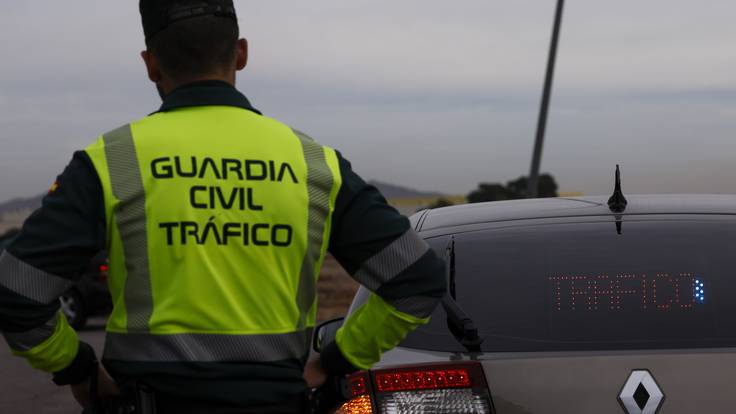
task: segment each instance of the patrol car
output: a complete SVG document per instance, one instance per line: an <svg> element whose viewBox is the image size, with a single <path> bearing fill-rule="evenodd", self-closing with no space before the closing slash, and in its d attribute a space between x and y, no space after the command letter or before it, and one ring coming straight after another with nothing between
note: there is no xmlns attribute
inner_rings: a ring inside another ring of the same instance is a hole
<svg viewBox="0 0 736 414"><path fill-rule="evenodd" d="M428 323L409 335L399 347L385 354L372 371L353 374L339 390L346 402L336 407L338 413L412 413L585 414L724 413L736 410L733 393L736 374L736 251L736 195L653 195L629 196L624 208L614 208L605 197L558 198L481 203L422 211L410 218L415 228L436 252L447 257L450 295ZM334 338L340 319L317 328L316 347ZM362 287L355 297L349 313L358 308L370 294Z"/></svg>

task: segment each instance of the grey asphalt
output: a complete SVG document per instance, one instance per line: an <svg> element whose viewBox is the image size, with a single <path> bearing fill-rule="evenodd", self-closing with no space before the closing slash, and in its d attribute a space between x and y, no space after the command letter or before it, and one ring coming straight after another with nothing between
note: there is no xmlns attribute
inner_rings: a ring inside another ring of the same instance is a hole
<svg viewBox="0 0 736 414"><path fill-rule="evenodd" d="M4 341L0 340L0 413L41 414L81 413L81 409L74 400L68 387L59 387L52 383L50 375L31 368L25 360L12 355ZM102 353L102 348L104 341L104 318L90 320L87 328L79 333L80 338L94 347L99 357Z"/></svg>

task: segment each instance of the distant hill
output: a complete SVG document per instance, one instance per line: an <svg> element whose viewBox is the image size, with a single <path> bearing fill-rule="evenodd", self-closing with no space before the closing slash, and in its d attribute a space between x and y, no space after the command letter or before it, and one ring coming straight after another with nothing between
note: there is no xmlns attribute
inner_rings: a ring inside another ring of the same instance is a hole
<svg viewBox="0 0 736 414"><path fill-rule="evenodd" d="M375 180L368 181L368 183L378 188L381 193L388 199L401 198L431 198L443 196L443 194L436 192L431 192L421 191L397 185L382 182ZM20 198L11 200L6 202L0 203L0 215L22 211L30 210L32 211L40 207L41 201L45 194L29 198Z"/></svg>
<svg viewBox="0 0 736 414"><path fill-rule="evenodd" d="M28 198L24 198L14 199L0 204L0 215L5 214L28 210L34 210L41 206L41 201L44 195L39 195L34 197Z"/></svg>
<svg viewBox="0 0 736 414"><path fill-rule="evenodd" d="M410 188L374 180L367 182L378 188L381 193L388 199L430 199L444 196L444 194L436 192L430 192L417 190ZM0 203L0 221L2 221L2 216L16 213L27 212L29 213L41 206L41 201L45 194L33 197L14 199L6 202Z"/></svg>
<svg viewBox="0 0 736 414"><path fill-rule="evenodd" d="M25 219L35 210L41 206L41 201L44 195L38 195L40 196L22 199L15 199L1 203L0 204L0 236L9 230L20 228Z"/></svg>
<svg viewBox="0 0 736 414"><path fill-rule="evenodd" d="M372 180L367 183L377 187L384 197L388 199L405 198L433 198L442 196L443 194L435 192L426 192L396 185L373 180Z"/></svg>

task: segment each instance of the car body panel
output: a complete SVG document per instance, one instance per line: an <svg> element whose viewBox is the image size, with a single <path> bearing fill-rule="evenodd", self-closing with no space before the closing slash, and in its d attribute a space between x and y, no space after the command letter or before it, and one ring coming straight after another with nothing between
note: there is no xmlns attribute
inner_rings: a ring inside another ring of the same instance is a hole
<svg viewBox="0 0 736 414"><path fill-rule="evenodd" d="M400 365L411 364L452 362L462 360L479 360L483 365L497 414L559 414L582 413L619 414L624 412L618 400L619 393L632 371L642 369L650 371L666 397L661 412L671 414L732 412L736 407L736 399L733 394L733 380L736 376L736 349L672 350L643 351L519 353L488 353L472 356L468 354L435 352L400 347L386 353L375 368L384 368Z"/></svg>
<svg viewBox="0 0 736 414"><path fill-rule="evenodd" d="M421 217L413 218L417 225L416 230L428 236L461 232L484 228L495 223L512 223L517 221L559 219L573 219L583 217L595 217L612 221L634 219L638 216L683 216L736 215L736 196L728 195L628 195L629 203L625 211L617 214L610 211L606 203L607 197L556 198L492 202L461 205L422 211Z"/></svg>
<svg viewBox="0 0 736 414"><path fill-rule="evenodd" d="M736 397L733 384L736 377L736 348L726 347L719 348L574 351L542 352L489 352L471 355L463 352L445 352L414 348L427 345L419 343L403 345L385 353L375 368L387 368L402 365L441 363L473 359L482 362L497 414L627 413L618 397L634 371L647 370L665 396L659 412L672 414L689 413L723 413L736 411ZM481 231L510 230L531 227L585 223L610 223L612 235L618 230L617 221L627 235L627 223L654 222L676 229L702 223L712 228L714 222L733 226L736 219L736 196L719 195L628 196L629 204L624 214L611 213L606 203L608 197L561 198L482 203L422 211L411 217L412 225L424 239L435 239L434 246L444 246L451 235ZM357 293L349 313L358 307L370 294L362 287Z"/></svg>
<svg viewBox="0 0 736 414"><path fill-rule="evenodd" d="M624 384L633 370L646 369L650 371L660 386L665 398L663 408L664 412L675 414L702 412L731 412L734 408L732 379L736 373L736 354L707 351L703 353L680 353L611 355L607 356L599 355L589 356L582 352L576 356L506 359L488 360L483 363L489 385L499 414L544 413L554 414L561 413L621 413L618 396Z"/></svg>

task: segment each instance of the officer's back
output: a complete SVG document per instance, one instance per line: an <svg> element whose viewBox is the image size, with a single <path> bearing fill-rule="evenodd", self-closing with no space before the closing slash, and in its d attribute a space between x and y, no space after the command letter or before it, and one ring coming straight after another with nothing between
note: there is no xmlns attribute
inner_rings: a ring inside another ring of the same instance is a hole
<svg viewBox="0 0 736 414"><path fill-rule="evenodd" d="M356 175L341 154L258 112L234 86L235 72L247 66L247 43L238 37L238 27L232 1L140 1L147 47L143 55L149 74L164 100L158 112L102 135L84 151L78 152L59 180L59 185L0 260L0 294L0 305L35 298L53 298L89 254L106 247L110 255L109 285L115 308L108 322L103 365L119 383L142 383L151 388L160 407L167 412L214 412L214 407L238 407L256 412L300 412L307 387L322 384L325 374L338 375L369 367L428 317L445 292L442 263L380 194ZM76 384L88 377L93 353L55 313L54 304L38 304L23 302L26 311L0 306L3 319L18 333L7 342L37 367L54 373L57 384ZM328 249L355 279L376 293L346 323L319 359L307 362L311 335L316 321L316 280ZM34 275L33 290L23 290L22 279ZM37 310L38 317L29 319L27 309ZM74 230L74 243L69 243L69 228Z"/></svg>

